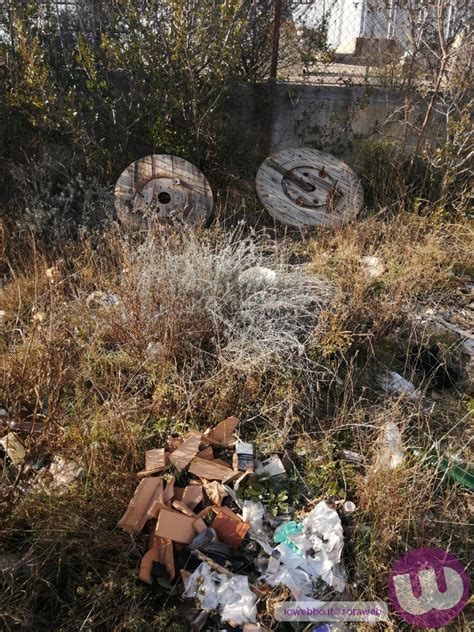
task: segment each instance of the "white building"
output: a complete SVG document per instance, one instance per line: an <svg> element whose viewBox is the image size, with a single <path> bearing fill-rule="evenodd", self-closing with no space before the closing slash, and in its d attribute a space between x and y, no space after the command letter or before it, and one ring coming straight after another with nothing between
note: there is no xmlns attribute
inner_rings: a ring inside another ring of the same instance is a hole
<svg viewBox="0 0 474 632"><path fill-rule="evenodd" d="M338 53L354 53L358 38L385 40L391 40L397 43L402 50L410 46L410 28L409 13L407 9L401 7L404 3L399 0L301 0L294 12L294 19L297 24L311 28L317 27L326 19L328 23L327 45ZM445 27L447 36L451 33L454 20L459 20L463 7L466 3L461 0L453 0L445 17ZM426 3L419 2L416 9L416 18L419 23L433 22L435 16L434 1L431 8L426 8Z"/></svg>

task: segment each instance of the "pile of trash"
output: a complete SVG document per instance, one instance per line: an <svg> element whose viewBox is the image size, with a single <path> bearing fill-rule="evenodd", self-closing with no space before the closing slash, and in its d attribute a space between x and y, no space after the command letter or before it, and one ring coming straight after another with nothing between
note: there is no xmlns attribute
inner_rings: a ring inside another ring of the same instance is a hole
<svg viewBox="0 0 474 632"><path fill-rule="evenodd" d="M6 421L8 432L0 438L0 463L3 467L3 476L0 490L5 497L14 490L19 493L42 490L47 493L66 493L70 485L83 479L85 475L85 468L70 460L66 460L61 455L40 454L29 454L21 435L31 436L31 434L43 432L43 424L39 422L24 422L18 423Z"/></svg>
<svg viewBox="0 0 474 632"><path fill-rule="evenodd" d="M117 525L131 534L137 535L147 526L150 530L148 549L140 563L139 579L152 586L154 592L166 596L172 593L179 596L179 608L195 630L202 630L210 617L218 616L217 620L246 631L262 629L257 624L257 605L268 597L311 601L324 595L342 593L347 588L341 561L343 542L343 528L337 511L322 500L298 517L269 510L255 493L246 498L246 491L277 480L284 488L288 475L280 458L275 454L261 463L255 457L253 444L238 441L234 434L240 421L236 417L230 417L203 433L193 431L183 437L168 437L166 446L146 451L144 469L137 474L139 482L127 509Z"/></svg>

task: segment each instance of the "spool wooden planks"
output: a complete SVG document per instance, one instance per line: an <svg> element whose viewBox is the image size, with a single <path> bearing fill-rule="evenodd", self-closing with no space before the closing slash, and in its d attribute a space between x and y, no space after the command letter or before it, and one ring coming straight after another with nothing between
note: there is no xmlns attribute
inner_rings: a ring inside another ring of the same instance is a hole
<svg viewBox="0 0 474 632"><path fill-rule="evenodd" d="M357 176L347 164L331 155L309 148L285 149L267 158L259 168L256 179L256 186L258 197L267 210L274 218L283 223L301 228L321 225L334 226L355 219L363 204L363 193L361 184Z"/></svg>
<svg viewBox="0 0 474 632"><path fill-rule="evenodd" d="M115 204L118 217L123 224L129 227L141 228L154 221L165 223L179 220L192 224L203 224L210 218L213 205L213 194L207 179L197 167L180 157L158 154L145 157L134 162L125 169L117 181L115 189Z"/></svg>

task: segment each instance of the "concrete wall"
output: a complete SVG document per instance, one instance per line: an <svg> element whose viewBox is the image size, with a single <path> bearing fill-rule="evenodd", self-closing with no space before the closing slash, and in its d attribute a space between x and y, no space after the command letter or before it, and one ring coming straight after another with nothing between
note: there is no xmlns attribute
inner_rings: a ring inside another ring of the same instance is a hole
<svg viewBox="0 0 474 632"><path fill-rule="evenodd" d="M339 134L359 134L368 136L376 132L383 125L387 118L401 103L400 92L381 89L373 89L369 92L363 87L344 87L279 84L274 86L272 128L272 149L337 142Z"/></svg>
<svg viewBox="0 0 474 632"><path fill-rule="evenodd" d="M398 91L378 88L323 86L279 82L275 84L264 83L255 85L236 86L229 98L226 109L232 129L237 131L233 144L236 149L246 143L256 155L257 161L272 152L289 147L311 146L347 157L350 153L350 144L357 135L366 136L382 133L396 136L401 134L401 127L398 123L386 124L387 118L402 105L402 96Z"/></svg>

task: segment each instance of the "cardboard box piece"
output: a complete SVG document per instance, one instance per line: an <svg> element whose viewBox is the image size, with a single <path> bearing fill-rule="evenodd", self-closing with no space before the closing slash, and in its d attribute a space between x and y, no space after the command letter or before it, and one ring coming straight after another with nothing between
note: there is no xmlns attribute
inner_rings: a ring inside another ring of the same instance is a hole
<svg viewBox="0 0 474 632"><path fill-rule="evenodd" d="M199 452L196 456L200 458L210 460L214 460L214 454L212 446L209 446Z"/></svg>
<svg viewBox="0 0 474 632"><path fill-rule="evenodd" d="M161 472L169 466L169 453L163 448L159 448L146 451L145 456L145 469L138 472L137 477L141 478Z"/></svg>
<svg viewBox="0 0 474 632"><path fill-rule="evenodd" d="M174 486L174 492L173 499L176 500L182 501L185 489L186 488L180 487L178 487Z"/></svg>
<svg viewBox="0 0 474 632"><path fill-rule="evenodd" d="M163 468L168 465L168 461L165 449L163 448L157 448L159 449L148 450L145 454L145 470L153 470L159 468Z"/></svg>
<svg viewBox="0 0 474 632"><path fill-rule="evenodd" d="M152 583L152 576L151 576L153 564L155 561L165 565L171 581L175 576L175 572L173 546L172 541L155 535L153 545L144 556L141 561L139 573L139 578L143 581L150 584Z"/></svg>
<svg viewBox="0 0 474 632"><path fill-rule="evenodd" d="M185 488L181 499L183 503L193 510L203 499L203 489L202 485L191 484Z"/></svg>
<svg viewBox="0 0 474 632"><path fill-rule="evenodd" d="M181 513L188 516L195 518L196 514L186 505L182 502L177 500L173 500L172 503L172 507Z"/></svg>
<svg viewBox="0 0 474 632"><path fill-rule="evenodd" d="M205 530L208 527L202 518L196 518L193 523L193 527L198 534Z"/></svg>
<svg viewBox="0 0 474 632"><path fill-rule="evenodd" d="M165 486L164 492L163 499L164 497L164 502L166 505L170 505L172 499L174 499L174 490L175 476L171 476L166 483L166 488Z"/></svg>
<svg viewBox="0 0 474 632"><path fill-rule="evenodd" d="M172 452L178 448L184 441L185 440L181 437L176 437L168 436L167 443L169 451Z"/></svg>
<svg viewBox="0 0 474 632"><path fill-rule="evenodd" d="M217 481L211 481L203 480L203 487L206 494L209 499L213 504L218 506L222 505L223 500L228 494L222 485Z"/></svg>

